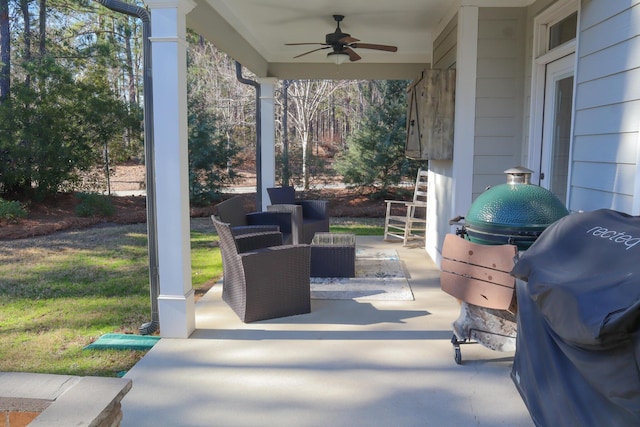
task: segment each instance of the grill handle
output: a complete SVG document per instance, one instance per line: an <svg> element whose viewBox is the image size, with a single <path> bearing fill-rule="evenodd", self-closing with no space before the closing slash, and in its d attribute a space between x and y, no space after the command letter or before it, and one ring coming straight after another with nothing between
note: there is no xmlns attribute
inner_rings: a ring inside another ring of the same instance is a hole
<svg viewBox="0 0 640 427"><path fill-rule="evenodd" d="M449 220L449 225L457 225L461 226L465 225L464 219L466 218L463 216L457 216Z"/></svg>

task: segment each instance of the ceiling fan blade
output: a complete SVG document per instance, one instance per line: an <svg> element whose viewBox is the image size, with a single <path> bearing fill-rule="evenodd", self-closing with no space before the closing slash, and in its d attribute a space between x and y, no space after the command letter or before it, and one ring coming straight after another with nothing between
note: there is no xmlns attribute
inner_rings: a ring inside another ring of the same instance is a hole
<svg viewBox="0 0 640 427"><path fill-rule="evenodd" d="M350 36L346 36L348 37L344 37L339 40L339 43L345 44L349 44L360 41L360 40Z"/></svg>
<svg viewBox="0 0 640 427"><path fill-rule="evenodd" d="M349 47L356 48L360 48L369 49L380 50L385 51L394 52L398 51L396 46L382 45L378 44L358 43L354 43L349 45L351 46Z"/></svg>
<svg viewBox="0 0 640 427"><path fill-rule="evenodd" d="M292 58L298 58L305 55L306 55L320 50L327 49L331 46L326 46L322 47L315 49L312 50L295 56Z"/></svg>
<svg viewBox="0 0 640 427"><path fill-rule="evenodd" d="M326 45L326 43L321 43L312 42L308 43L286 43L284 44L288 46L303 45Z"/></svg>
<svg viewBox="0 0 640 427"><path fill-rule="evenodd" d="M349 57L351 62L357 61L361 59L361 57L354 51L348 47L345 46L343 51L347 53Z"/></svg>

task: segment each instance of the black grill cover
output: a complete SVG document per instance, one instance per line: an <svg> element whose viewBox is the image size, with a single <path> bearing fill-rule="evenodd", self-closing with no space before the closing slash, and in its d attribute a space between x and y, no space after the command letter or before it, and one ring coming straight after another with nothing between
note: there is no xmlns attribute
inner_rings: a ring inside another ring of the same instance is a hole
<svg viewBox="0 0 640 427"><path fill-rule="evenodd" d="M611 210L598 211L569 215L552 224L520 258L512 272L517 279L516 290L518 305L518 329L515 358L511 376L537 426L594 426L640 426L640 218Z"/></svg>

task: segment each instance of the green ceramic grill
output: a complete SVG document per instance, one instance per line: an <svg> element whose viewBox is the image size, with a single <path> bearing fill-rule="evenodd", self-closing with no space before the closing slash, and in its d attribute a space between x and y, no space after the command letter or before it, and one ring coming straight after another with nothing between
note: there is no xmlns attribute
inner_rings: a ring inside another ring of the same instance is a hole
<svg viewBox="0 0 640 427"><path fill-rule="evenodd" d="M526 250L548 226L569 213L562 201L549 190L530 183L530 179L532 171L523 167L517 167L506 170L507 183L492 187L481 194L472 204L465 218L464 231L472 242L482 244L516 244L520 250Z"/></svg>

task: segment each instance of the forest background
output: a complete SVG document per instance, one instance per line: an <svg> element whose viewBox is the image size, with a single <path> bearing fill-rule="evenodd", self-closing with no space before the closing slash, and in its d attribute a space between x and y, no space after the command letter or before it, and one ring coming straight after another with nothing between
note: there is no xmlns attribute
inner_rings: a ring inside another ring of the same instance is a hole
<svg viewBox="0 0 640 427"><path fill-rule="evenodd" d="M0 0L0 212L18 212L31 202L47 200L63 192L110 193L110 176L117 164L144 163L143 114L143 65L142 22L136 18L113 12L92 0ZM306 190L328 181L338 181L378 198L403 179L412 179L419 164L404 158L407 81L372 81L307 80L303 81L279 81L276 88L276 167L278 184L298 186ZM242 178L240 171L255 168L255 88L238 82L236 62L195 33L188 33L188 108L190 199L193 207L207 205L219 199L223 190ZM242 70L245 78L255 79L247 70ZM131 1L135 5L145 7L142 1Z"/></svg>

